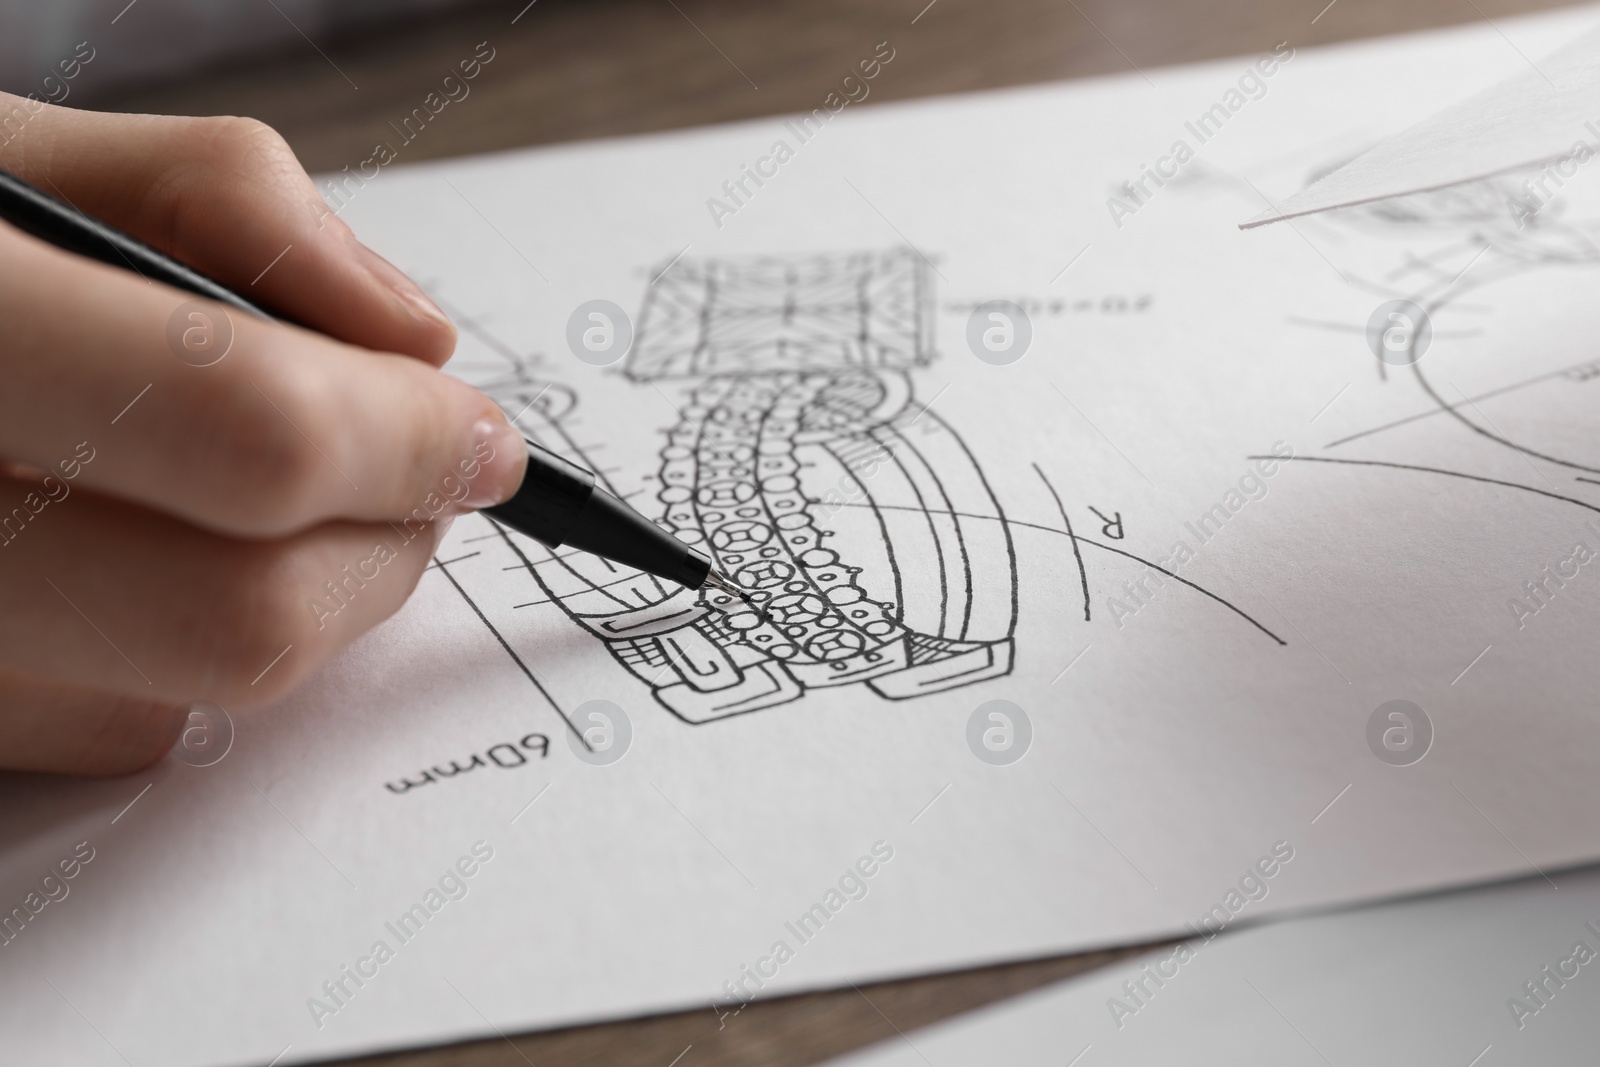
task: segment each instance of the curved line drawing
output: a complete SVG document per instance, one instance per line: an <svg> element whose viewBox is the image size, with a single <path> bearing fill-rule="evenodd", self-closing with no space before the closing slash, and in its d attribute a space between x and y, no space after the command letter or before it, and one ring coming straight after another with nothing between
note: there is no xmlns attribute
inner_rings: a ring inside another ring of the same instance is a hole
<svg viewBox="0 0 1600 1067"><path fill-rule="evenodd" d="M1255 618L1231 602L1201 585L1130 551L1112 546L1082 535L1049 526L1007 518L1001 521L1010 526L1029 529L1069 537L1075 545L1087 545L1135 561L1161 573L1221 604L1280 645L1287 645L1285 641ZM986 516L960 515L964 518L979 519L991 518ZM859 507L864 506L851 504L844 506Z"/></svg>
<svg viewBox="0 0 1600 1067"><path fill-rule="evenodd" d="M1437 317L1443 313L1488 314L1495 310L1494 297L1483 295L1497 284L1547 268L1592 268L1600 264L1600 220L1573 217L1567 201L1541 189L1542 197L1499 178L1329 212L1319 217L1330 229L1418 240L1424 251L1403 247L1381 286L1353 277L1353 282L1389 298L1407 298L1418 304L1434 322L1433 338L1477 336L1482 329L1439 330ZM1569 421L1564 425L1514 412L1499 426L1480 404L1543 384L1580 384L1600 379L1600 360L1592 359L1488 387L1477 385L1472 395L1444 378L1461 397L1454 403L1442 394L1437 359L1415 352L1419 334L1412 335L1410 375L1426 403L1426 410L1342 435L1322 447L1324 454L1361 440L1376 445L1385 433L1438 416L1470 433L1472 440L1491 444L1491 450L1462 449L1458 470L1426 463L1408 463L1393 453L1384 459L1345 459L1328 456L1296 456L1300 460L1415 471L1533 493L1600 511L1571 493L1584 494L1600 472L1600 458L1585 450L1594 436L1583 434L1576 422L1586 397L1558 396ZM1291 324L1359 335L1367 333L1364 325L1290 315ZM1507 479L1493 453L1500 450L1520 457L1532 476L1527 483ZM1374 354L1381 382L1406 381L1406 376L1390 376L1383 360ZM1537 403L1549 394L1540 394L1522 403ZM1539 459L1561 471L1534 466ZM1564 476L1579 484L1556 485Z"/></svg>
<svg viewBox="0 0 1600 1067"><path fill-rule="evenodd" d="M1322 463L1387 468L1452 477L1536 494L1600 513L1600 507L1578 499L1514 482L1449 469L1384 461L1350 459L1314 456L1289 456L1288 461ZM1249 459L1270 458L1250 455Z"/></svg>
<svg viewBox="0 0 1600 1067"><path fill-rule="evenodd" d="M1328 213L1328 220L1356 230L1400 227L1423 233L1455 231L1448 241L1421 255L1407 252L1405 261L1390 274L1391 279L1421 272L1425 282L1409 295L1431 317L1451 307L1485 308L1463 304L1466 294L1483 291L1498 282L1544 268L1600 265L1600 246L1582 222L1564 219L1565 205L1560 201L1540 206L1541 215L1520 219L1514 216L1509 205L1520 202L1521 191L1504 179L1490 179L1447 190L1414 195ZM1477 401L1585 371L1593 378L1600 370L1593 361L1519 380L1452 403L1446 399L1430 376L1425 355L1410 362L1411 374L1434 410L1345 436L1325 447L1331 448L1440 413L1482 438L1526 456L1587 474L1600 474L1600 467L1524 443L1513 433L1502 433L1477 406ZM1469 253L1473 253L1458 271L1440 265ZM1492 253L1499 261L1476 267L1480 259ZM1306 325L1345 328L1333 323L1301 322ZM1471 406L1478 418L1470 417L1462 408ZM1379 372L1387 380L1386 368L1380 359ZM1413 353L1419 335L1411 339Z"/></svg>
<svg viewBox="0 0 1600 1067"><path fill-rule="evenodd" d="M1529 456L1562 466L1592 474L1600 474L1600 468L1559 457L1519 443L1500 433L1492 427L1486 428L1466 417L1460 410L1460 406L1446 402L1423 371L1422 360L1410 364L1414 375L1423 390L1438 406L1440 411L1448 415L1476 434ZM1527 269L1527 264L1519 263L1506 268L1488 277L1477 280L1474 286L1480 288L1494 281L1521 273ZM1450 298L1446 297L1424 307L1429 314L1451 302ZM1600 264L1600 252L1593 261Z"/></svg>
<svg viewBox="0 0 1600 1067"><path fill-rule="evenodd" d="M1034 462L1033 469L1047 489L1066 528L1066 534L1071 539L1076 565L1078 571L1084 608L1084 621L1091 621L1091 607L1092 599L1079 541L1073 531L1071 521L1058 493L1038 465Z"/></svg>

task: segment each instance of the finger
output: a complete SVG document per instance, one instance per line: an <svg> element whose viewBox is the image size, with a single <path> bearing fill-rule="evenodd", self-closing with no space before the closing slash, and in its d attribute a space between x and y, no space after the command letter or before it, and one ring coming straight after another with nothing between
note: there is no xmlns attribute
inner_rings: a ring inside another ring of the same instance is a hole
<svg viewBox="0 0 1600 1067"><path fill-rule="evenodd" d="M385 525L331 523L279 541L242 541L215 535L153 512L83 493L48 505L0 547L0 652L0 669L23 670L47 680L159 704L185 704L204 698L231 710L269 702L402 604L431 560L441 523L414 532Z"/></svg>
<svg viewBox="0 0 1600 1067"><path fill-rule="evenodd" d="M182 708L60 685L18 672L0 670L0 770L107 776L131 773L157 762L172 748L186 720L186 711Z"/></svg>
<svg viewBox="0 0 1600 1067"><path fill-rule="evenodd" d="M420 361L395 359L300 330L222 311L110 267L62 252L0 225L0 376L0 456L64 476L73 455L93 453L93 460L72 467L76 483L178 515L213 529L248 536L278 536L331 518L432 520L444 505L479 507L508 498L520 482L527 451L496 405L481 393ZM214 364L195 366L184 344L192 307L217 339L231 331L231 345Z"/></svg>
<svg viewBox="0 0 1600 1067"><path fill-rule="evenodd" d="M321 332L372 349L410 354L441 366L454 349L455 332L447 317L399 270L355 239L348 226L332 213L287 144L274 130L255 120L107 114L45 105L0 93L0 117L26 115L25 134L0 145L0 166L211 276L251 300Z"/></svg>

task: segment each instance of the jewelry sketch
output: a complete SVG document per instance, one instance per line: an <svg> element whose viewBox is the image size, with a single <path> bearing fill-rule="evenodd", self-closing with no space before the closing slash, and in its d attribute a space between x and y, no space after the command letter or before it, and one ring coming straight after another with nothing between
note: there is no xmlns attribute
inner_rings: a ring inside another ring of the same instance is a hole
<svg viewBox="0 0 1600 1067"><path fill-rule="evenodd" d="M962 436L917 395L913 374L934 360L930 267L913 249L827 255L676 260L652 275L622 374L630 383L655 391L677 411L645 488L629 490L621 467L604 465L604 443L585 443L574 390L541 377L539 359L515 352L465 315L456 318L503 359L499 373L476 380L535 442L596 472L598 484L703 551L753 595L755 607L716 591L689 591L584 553L549 550L478 515L462 519L468 553L436 564L535 687L567 718L505 622L513 610L551 604L593 636L677 718L695 725L798 701L808 690L859 685L888 700L907 700L1007 676L1013 670L1019 577L1013 528L1064 536L1075 559L1088 623L1091 583L1082 558L1084 545L1155 569L1233 612L1281 647L1282 639L1226 599L1123 548L1076 534L1054 487L1034 464L1064 528L1011 520Z"/></svg>
<svg viewBox="0 0 1600 1067"><path fill-rule="evenodd" d="M1421 391L1427 408L1418 414L1343 436L1325 445L1320 454L1296 457L1304 462L1390 468L1470 481L1531 493L1600 513L1592 486L1600 484L1600 456L1594 436L1571 433L1592 408L1580 387L1600 377L1600 360L1591 360L1474 389L1470 396L1416 346L1421 333L1413 333L1397 367L1375 359L1378 377L1386 383L1409 382ZM1408 247L1377 284L1352 278L1357 285L1414 302L1430 317L1434 340L1475 336L1484 317L1493 312L1493 288L1547 269L1600 267L1600 231L1594 222L1566 219L1568 205L1562 199L1530 206L1527 192L1510 179L1491 179L1456 187L1327 213L1322 225L1406 240ZM1425 421L1441 422L1468 433L1453 446L1449 467L1435 462L1407 463L1392 442L1380 458L1354 455L1345 447L1363 441L1380 445L1393 432ZM1298 326L1351 331L1351 325L1291 318ZM1546 470L1533 466L1534 459L1560 469Z"/></svg>

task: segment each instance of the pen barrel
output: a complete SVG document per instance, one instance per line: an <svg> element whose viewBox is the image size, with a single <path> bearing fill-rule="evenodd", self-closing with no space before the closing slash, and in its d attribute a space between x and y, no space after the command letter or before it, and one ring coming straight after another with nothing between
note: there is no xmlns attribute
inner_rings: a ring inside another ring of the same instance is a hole
<svg viewBox="0 0 1600 1067"><path fill-rule="evenodd" d="M486 514L553 550L564 547L582 550L695 590L701 587L710 571L711 559L677 539L614 496L596 487L594 474L528 441L528 466L522 485L509 501L483 510Z"/></svg>
<svg viewBox="0 0 1600 1067"><path fill-rule="evenodd" d="M567 535L595 491L595 475L530 441L525 441L528 455L524 479L514 495L501 504L484 509L485 513L554 550L566 541Z"/></svg>
<svg viewBox="0 0 1600 1067"><path fill-rule="evenodd" d="M616 562L677 583L691 589L697 589L704 583L711 566L710 559L654 524L622 501L603 490L595 489L569 530L565 542L566 546L590 552Z"/></svg>
<svg viewBox="0 0 1600 1067"><path fill-rule="evenodd" d="M0 217L20 230L64 250L116 267L135 271L147 281L155 281L213 300L260 319L271 319L266 312L218 282L142 242L95 219L0 168Z"/></svg>

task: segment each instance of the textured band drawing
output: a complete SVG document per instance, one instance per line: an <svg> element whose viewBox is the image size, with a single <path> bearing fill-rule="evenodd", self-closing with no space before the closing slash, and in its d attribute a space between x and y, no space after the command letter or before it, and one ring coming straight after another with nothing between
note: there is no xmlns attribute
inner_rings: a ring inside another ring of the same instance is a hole
<svg viewBox="0 0 1600 1067"><path fill-rule="evenodd" d="M605 481L605 471L569 431L570 391L519 374L486 387L543 445L601 473L602 484L689 543L699 546L758 599L759 612L717 593L709 599L582 554L550 553L501 530L492 537L533 577L541 594L596 637L678 717L695 724L791 702L809 689L860 684L886 699L912 698L1005 675L1011 670L1017 607L1015 550L1002 508L959 434L916 397L910 372L931 360L926 266L914 252L898 250L792 259L679 260L648 289L625 374L629 380L666 395L680 415L660 450L652 504ZM982 559L986 579L974 580L973 562Z"/></svg>

